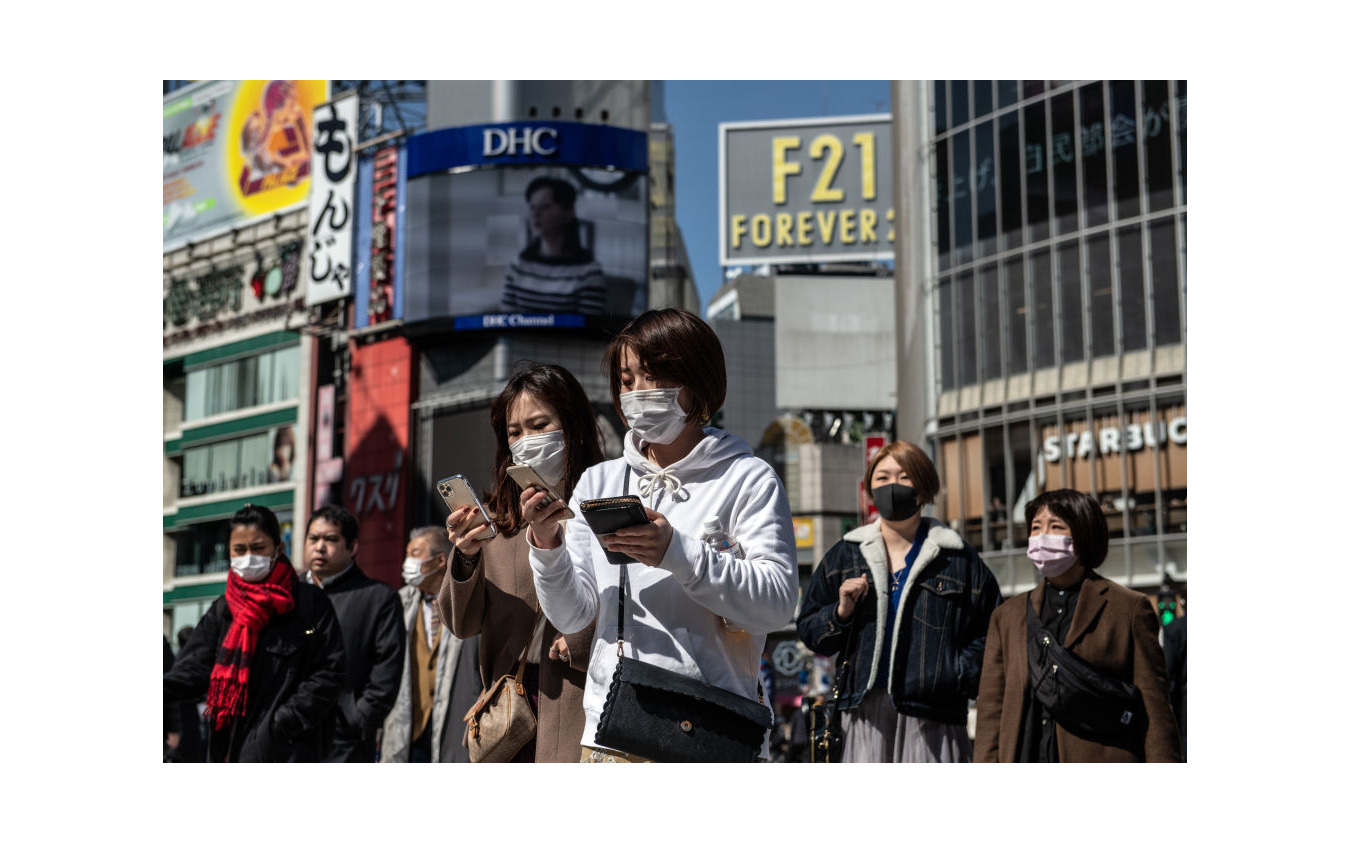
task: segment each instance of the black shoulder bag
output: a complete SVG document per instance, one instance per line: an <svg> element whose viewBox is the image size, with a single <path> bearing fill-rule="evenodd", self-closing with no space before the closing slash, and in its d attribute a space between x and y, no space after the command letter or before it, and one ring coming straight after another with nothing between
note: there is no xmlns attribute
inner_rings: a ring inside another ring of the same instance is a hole
<svg viewBox="0 0 1350 844"><path fill-rule="evenodd" d="M602 745L659 762L755 762L774 718L767 706L721 688L623 655L624 602L627 589L627 564L621 564L618 615L618 660L596 731L596 740ZM624 491L627 495L629 475L625 474Z"/></svg>
<svg viewBox="0 0 1350 844"><path fill-rule="evenodd" d="M1065 648L1046 630L1034 610L1028 592L1026 610L1027 622L1029 675L1032 692L1051 714L1056 722L1080 737L1098 741L1119 740L1141 729L1146 721L1142 696L1137 686L1100 671Z"/></svg>
<svg viewBox="0 0 1350 844"><path fill-rule="evenodd" d="M857 625L853 623L857 619L850 619L850 626L844 649L841 653L844 658L837 668L833 684L832 695L829 701L812 703L808 713L809 743L809 761L813 763L837 763L841 760L843 748L842 716L839 706L839 699L850 665L853 636Z"/></svg>

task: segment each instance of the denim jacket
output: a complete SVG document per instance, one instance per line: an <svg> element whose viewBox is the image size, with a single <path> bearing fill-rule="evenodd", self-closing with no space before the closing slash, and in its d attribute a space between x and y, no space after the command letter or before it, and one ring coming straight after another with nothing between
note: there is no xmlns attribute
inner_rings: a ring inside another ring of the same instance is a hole
<svg viewBox="0 0 1350 844"><path fill-rule="evenodd" d="M933 519L925 519L930 529L904 587L893 629L889 692L898 712L948 723L966 724L969 700L977 695L989 617L1003 600L995 578L978 555L958 534ZM885 634L877 620L886 618L890 578L885 545L877 523L854 529L828 551L807 585L797 623L799 639L822 656L838 654L848 645L848 652L838 657L838 663L848 663L839 699L842 710L856 707L875 682L883 655L879 651ZM841 622L835 615L841 581L864 574L869 577L869 591L847 621Z"/></svg>

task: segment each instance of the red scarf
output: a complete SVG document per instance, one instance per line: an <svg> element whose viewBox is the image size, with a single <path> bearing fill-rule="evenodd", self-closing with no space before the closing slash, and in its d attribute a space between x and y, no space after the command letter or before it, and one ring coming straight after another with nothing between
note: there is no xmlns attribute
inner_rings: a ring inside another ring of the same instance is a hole
<svg viewBox="0 0 1350 844"><path fill-rule="evenodd" d="M282 553L265 579L257 583L248 583L231 570L228 576L225 596L232 620L223 640L210 676L207 698L208 716L213 718L215 730L222 729L243 716L245 711L250 666L260 633L274 615L282 615L291 611L295 604L294 592L298 579L286 555Z"/></svg>

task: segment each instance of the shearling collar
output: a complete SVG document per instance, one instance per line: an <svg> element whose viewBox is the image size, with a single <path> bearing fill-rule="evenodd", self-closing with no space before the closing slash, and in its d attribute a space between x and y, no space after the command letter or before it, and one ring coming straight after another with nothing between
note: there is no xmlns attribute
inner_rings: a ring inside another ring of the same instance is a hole
<svg viewBox="0 0 1350 844"><path fill-rule="evenodd" d="M848 532L842 539L859 544L859 549L872 575L873 592L877 613L871 667L866 688L870 690L877 677L881 656L881 644L884 638L883 626L889 607L889 593L890 573L886 549L879 522L873 522ZM899 626L909 593L922 571L937 558L941 550L962 550L964 543L958 534L935 519L924 517L923 522L928 526L928 532L902 590L899 605L900 611L892 621L893 626L891 644L890 664L894 665L894 652L900 639ZM894 683L894 671L889 682Z"/></svg>

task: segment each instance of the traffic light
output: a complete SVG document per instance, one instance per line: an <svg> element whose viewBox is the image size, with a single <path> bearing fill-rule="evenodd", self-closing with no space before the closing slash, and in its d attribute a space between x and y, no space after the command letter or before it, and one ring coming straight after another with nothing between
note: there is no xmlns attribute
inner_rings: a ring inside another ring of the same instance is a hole
<svg viewBox="0 0 1350 844"><path fill-rule="evenodd" d="M1161 624L1164 628L1176 619L1178 604L1176 591L1169 585L1164 584L1159 590L1157 597L1157 605Z"/></svg>

